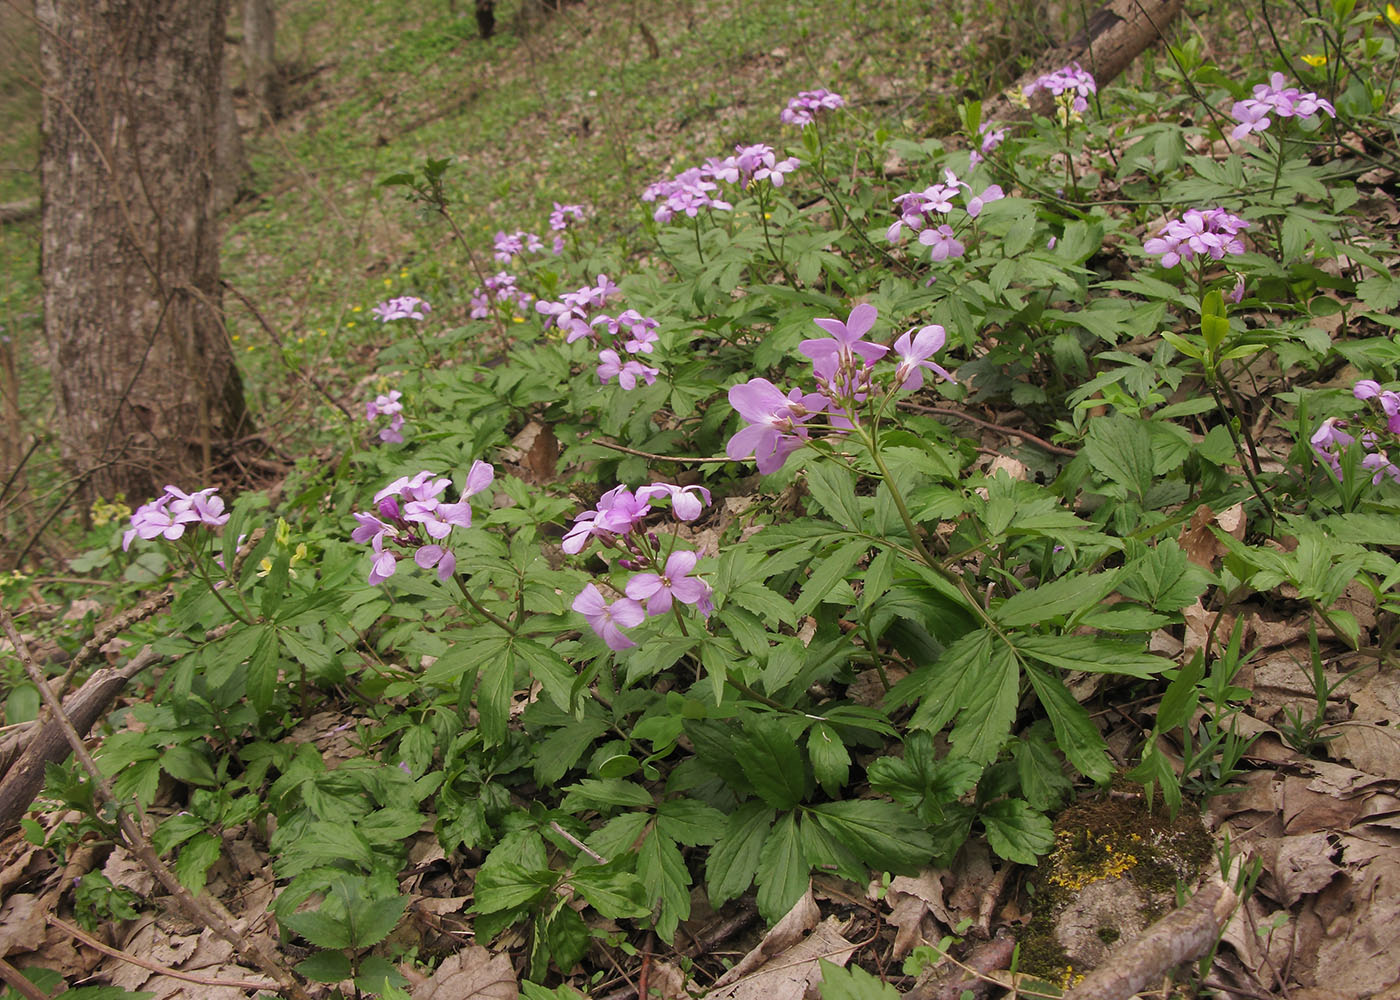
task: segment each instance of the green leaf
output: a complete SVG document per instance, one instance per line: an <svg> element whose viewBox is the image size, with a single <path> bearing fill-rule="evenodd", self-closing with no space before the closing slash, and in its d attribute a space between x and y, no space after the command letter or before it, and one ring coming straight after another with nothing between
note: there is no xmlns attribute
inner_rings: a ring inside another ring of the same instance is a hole
<svg viewBox="0 0 1400 1000"><path fill-rule="evenodd" d="M561 905L549 917L545 924L544 931L545 940L554 962L565 975L586 955L591 938L590 933L581 915L568 905Z"/></svg>
<svg viewBox="0 0 1400 1000"><path fill-rule="evenodd" d="M811 807L810 813L826 829L868 864L881 870L910 874L914 873L932 857L934 845L926 830L906 811L894 803L880 799L853 799L844 801L824 803Z"/></svg>
<svg viewBox="0 0 1400 1000"><path fill-rule="evenodd" d="M1054 845L1054 834L1051 822L1043 813L1033 809L1021 799L1003 799L983 805L978 813L988 836L989 845L997 855L1010 861L1030 866L1035 865L1038 857L1050 851Z"/></svg>
<svg viewBox="0 0 1400 1000"><path fill-rule="evenodd" d="M479 729L486 747L499 746L504 743L512 698L515 689L516 655L513 646L507 645L505 655L489 660L482 664L476 695L476 703L479 715Z"/></svg>
<svg viewBox="0 0 1400 1000"><path fill-rule="evenodd" d="M540 683L545 693L563 711L571 711L572 690L577 674L556 651L540 643L527 639L515 639L511 647L534 679Z"/></svg>
<svg viewBox="0 0 1400 1000"><path fill-rule="evenodd" d="M1173 539L1165 539L1152 548L1144 548L1137 556L1126 561L1120 573L1119 591L1128 597L1162 612L1175 612L1193 603L1210 583L1210 574L1189 561L1187 555Z"/></svg>
<svg viewBox="0 0 1400 1000"><path fill-rule="evenodd" d="M221 855L221 838L207 832L201 832L192 838L183 845L173 867L174 873L181 883L193 894L201 893L205 885L208 871Z"/></svg>
<svg viewBox="0 0 1400 1000"><path fill-rule="evenodd" d="M557 881L557 875L549 870L530 870L512 862L504 861L492 864L488 862L479 869L474 886L475 899L472 910L477 913L493 913L501 911L526 909L542 898Z"/></svg>
<svg viewBox="0 0 1400 1000"><path fill-rule="evenodd" d="M969 633L951 644L933 666L916 672L894 686L887 696L887 705L893 706L912 693L920 694L920 702L909 722L910 728L937 732L957 714L961 706L961 693L975 686L990 672L993 636L984 629Z"/></svg>
<svg viewBox="0 0 1400 1000"><path fill-rule="evenodd" d="M978 763L986 763L995 758L1010 733L1019 697L1020 672L1013 650L1001 644L992 653L984 670L967 684L959 687L958 699L963 706L950 736L950 744L954 752Z"/></svg>
<svg viewBox="0 0 1400 1000"><path fill-rule="evenodd" d="M247 680L247 692L249 700L259 715L265 714L271 707L276 690L281 662L280 645L275 629L266 627L259 639L255 650L249 661Z"/></svg>
<svg viewBox="0 0 1400 1000"><path fill-rule="evenodd" d="M828 597L854 568L869 549L869 543L863 539L844 543L816 565L793 606L793 613L799 618L806 616Z"/></svg>
<svg viewBox="0 0 1400 1000"><path fill-rule="evenodd" d="M859 966L846 969L824 958L820 960L821 980L819 989L822 1000L902 1000L900 992Z"/></svg>
<svg viewBox="0 0 1400 1000"><path fill-rule="evenodd" d="M559 807L568 812L578 812L588 808L606 810L614 806L637 808L650 808L653 804L653 798L645 788L636 783L620 779L585 779L566 788L566 794Z"/></svg>
<svg viewBox="0 0 1400 1000"><path fill-rule="evenodd" d="M807 746L815 777L829 796L836 796L848 781L850 761L850 755L836 730L825 722L813 725L808 734Z"/></svg>
<svg viewBox="0 0 1400 1000"><path fill-rule="evenodd" d="M357 988L361 991L380 995L380 1000L392 1000L391 991L397 990L405 999L409 995L402 992L402 988L408 985L408 981L388 959L378 955L368 955L361 958L359 971L354 980Z"/></svg>
<svg viewBox="0 0 1400 1000"><path fill-rule="evenodd" d="M643 843L637 857L637 873L643 883L651 889L653 899L659 898L661 905L655 928L658 935L668 944L673 941L679 922L689 918L691 910L690 891L691 877L676 842L656 830Z"/></svg>
<svg viewBox="0 0 1400 1000"><path fill-rule="evenodd" d="M1151 435L1142 420L1118 413L1089 422L1083 453L1096 472L1142 499L1151 485L1154 468Z"/></svg>
<svg viewBox="0 0 1400 1000"><path fill-rule="evenodd" d="M1159 705L1154 730L1157 734L1164 734L1186 724L1200 699L1199 683L1204 674L1204 659L1203 650L1198 649L1188 662L1181 667L1176 677L1168 686Z"/></svg>
<svg viewBox="0 0 1400 1000"><path fill-rule="evenodd" d="M999 625L1007 628L1038 624L1054 618L1069 617L1100 602L1113 586L1116 577L1114 573L1074 574L1015 594L993 610L993 616Z"/></svg>
<svg viewBox="0 0 1400 1000"><path fill-rule="evenodd" d="M1015 640L1017 648L1022 654L1045 663L1067 669L1119 674L1148 679L1171 666L1171 662L1141 648L1141 644L1082 636L1051 635L1047 636L1016 636Z"/></svg>
<svg viewBox="0 0 1400 1000"><path fill-rule="evenodd" d="M815 462L808 465L805 471L805 479L809 490L828 516L849 530L856 531L862 527L862 513L855 491L854 474L832 462Z"/></svg>
<svg viewBox="0 0 1400 1000"><path fill-rule="evenodd" d="M637 918L649 916L651 912L648 891L636 874L614 869L612 865L583 868L568 879L576 892L606 918Z"/></svg>
<svg viewBox="0 0 1400 1000"><path fill-rule="evenodd" d="M706 882L711 903L715 908L745 892L753 882L758 869L762 849L774 819L775 811L758 801L747 801L729 816L724 832L716 842L708 857L706 871Z"/></svg>
<svg viewBox="0 0 1400 1000"><path fill-rule="evenodd" d="M739 754L739 764L758 795L777 809L792 809L805 798L808 787L806 767L796 744L779 718L774 715L754 715L745 721L746 752Z"/></svg>
<svg viewBox="0 0 1400 1000"><path fill-rule="evenodd" d="M809 883L810 867L804 851L794 814L786 813L777 822L762 845L756 878L759 886L756 901L760 915L770 924L775 923L790 910L806 890Z"/></svg>
<svg viewBox="0 0 1400 1000"><path fill-rule="evenodd" d="M1097 784L1105 784L1112 778L1113 768L1108 758L1106 744L1086 711L1058 678L1034 666L1027 665L1025 671L1050 721L1058 746L1067 759L1083 774Z"/></svg>
<svg viewBox="0 0 1400 1000"><path fill-rule="evenodd" d="M352 971L349 959L342 951L319 951L295 966L296 971L304 977L313 981L333 984L351 978Z"/></svg>
<svg viewBox="0 0 1400 1000"><path fill-rule="evenodd" d="M278 918L279 925L283 928L299 935L317 947L332 949L344 949L350 946L350 930L343 921L335 919L319 911L309 911L289 914Z"/></svg>
<svg viewBox="0 0 1400 1000"><path fill-rule="evenodd" d="M370 947L385 939L397 925L408 903L408 897L400 896L367 901L357 898L347 904L347 924L352 948L362 949Z"/></svg>
<svg viewBox="0 0 1400 1000"><path fill-rule="evenodd" d="M657 809L656 822L658 830L668 837L688 846L712 845L725 832L726 816L718 810L694 799L686 798L677 798L664 801Z"/></svg>

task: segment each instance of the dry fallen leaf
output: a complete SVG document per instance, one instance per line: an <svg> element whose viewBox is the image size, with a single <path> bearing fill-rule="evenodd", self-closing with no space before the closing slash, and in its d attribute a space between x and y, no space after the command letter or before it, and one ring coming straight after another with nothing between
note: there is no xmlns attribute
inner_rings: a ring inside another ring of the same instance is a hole
<svg viewBox="0 0 1400 1000"><path fill-rule="evenodd" d="M488 998L492 1000L515 1000L518 994L518 985L509 955L503 953L494 955L483 947L472 945L444 960L431 977L413 990L414 1000L471 1000L475 998Z"/></svg>
<svg viewBox="0 0 1400 1000"><path fill-rule="evenodd" d="M809 884L807 892L767 933L761 942L714 984L714 989L728 984L760 966L771 957L784 951L791 947L820 921L820 911Z"/></svg>
<svg viewBox="0 0 1400 1000"><path fill-rule="evenodd" d="M1341 869L1331 859L1334 849L1325 832L1280 838L1272 843L1266 857L1266 867L1271 877L1273 891L1271 895L1284 906L1291 906L1303 896L1323 890Z"/></svg>
<svg viewBox="0 0 1400 1000"><path fill-rule="evenodd" d="M834 916L824 921L808 936L798 941L789 948L768 958L756 970L738 977L733 977L733 970L725 975L706 996L706 1000L803 1000L821 979L820 961L825 960L844 966L855 951L855 946L840 933L842 922Z"/></svg>

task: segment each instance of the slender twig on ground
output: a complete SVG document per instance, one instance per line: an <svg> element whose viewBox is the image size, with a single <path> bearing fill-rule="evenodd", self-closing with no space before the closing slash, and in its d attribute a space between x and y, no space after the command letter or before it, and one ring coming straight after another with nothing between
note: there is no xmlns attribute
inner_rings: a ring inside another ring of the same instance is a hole
<svg viewBox="0 0 1400 1000"><path fill-rule="evenodd" d="M76 926L65 921L53 914L46 914L47 922L70 934L90 947L110 957L164 976L201 985L230 988L267 990L275 984L264 981L231 980L200 976L180 971L121 951L104 944Z"/></svg>
<svg viewBox="0 0 1400 1000"><path fill-rule="evenodd" d="M913 410L917 412L944 416L967 422L1002 435L1021 438L1053 454L1074 457L1078 454L1075 450L1053 444L1029 432L997 424L972 415L963 411L949 408L928 406L908 401L903 401L898 404L900 408Z"/></svg>

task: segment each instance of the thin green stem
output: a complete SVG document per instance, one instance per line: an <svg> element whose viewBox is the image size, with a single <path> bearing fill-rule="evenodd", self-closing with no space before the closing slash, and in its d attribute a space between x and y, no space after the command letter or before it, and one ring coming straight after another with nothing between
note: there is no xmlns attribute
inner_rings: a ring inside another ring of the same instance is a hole
<svg viewBox="0 0 1400 1000"><path fill-rule="evenodd" d="M466 587L463 578L454 572L452 578L468 604L483 617L513 637L518 637L519 633L517 628L483 606Z"/></svg>

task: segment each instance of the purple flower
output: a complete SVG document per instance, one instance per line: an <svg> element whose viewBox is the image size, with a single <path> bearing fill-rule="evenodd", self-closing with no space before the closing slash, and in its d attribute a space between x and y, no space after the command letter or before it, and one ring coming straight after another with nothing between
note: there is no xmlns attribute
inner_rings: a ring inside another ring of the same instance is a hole
<svg viewBox="0 0 1400 1000"><path fill-rule="evenodd" d="M790 454L802 447L809 434L801 423L826 407L827 399L817 394L805 395L795 388L786 397L769 380L758 378L729 388L728 395L731 406L751 425L742 428L729 439L726 448L727 457L736 461L752 454L761 473L770 474L780 468Z"/></svg>
<svg viewBox="0 0 1400 1000"><path fill-rule="evenodd" d="M1144 242L1144 252L1150 255L1160 255L1162 266L1171 267L1182 261L1188 261L1198 255L1206 256L1218 260L1229 254L1242 254L1246 249L1237 234L1248 228L1249 223L1221 207L1204 210L1190 209L1179 219L1171 219L1151 238Z"/></svg>
<svg viewBox="0 0 1400 1000"><path fill-rule="evenodd" d="M669 223L678 213L693 218L703 209L730 211L733 206L729 203L714 197L712 193L718 190L710 166L688 168L671 180L661 181L649 186L641 196L643 201L659 203L652 217L659 223Z"/></svg>
<svg viewBox="0 0 1400 1000"><path fill-rule="evenodd" d="M617 352L611 349L605 349L599 352L599 363L597 367L597 374L604 385L616 376L620 387L626 391L635 389L640 379L648 385L654 384L660 369L649 367L633 359L623 362Z"/></svg>
<svg viewBox="0 0 1400 1000"><path fill-rule="evenodd" d="M140 507L133 514L130 521L131 527L123 533L123 551L138 537L146 541L161 537L174 541L182 537L188 525L201 524L211 528L220 527L229 521L229 514L224 512L224 502L217 494L217 487L210 487L192 494L187 494L172 485L166 485L163 495Z"/></svg>
<svg viewBox="0 0 1400 1000"><path fill-rule="evenodd" d="M665 495L669 497L673 514L681 521L692 521L698 518L703 511L703 507L711 503L711 494L707 488L697 485L682 487L664 483L655 483L638 489L636 493L636 498L647 500Z"/></svg>
<svg viewBox="0 0 1400 1000"><path fill-rule="evenodd" d="M798 350L816 364L829 363L827 359L853 354L858 355L868 364L876 361L889 351L888 346L867 342L863 338L873 327L878 315L874 306L862 302L853 308L845 322L831 317L815 319L815 323L829 334L829 338L817 338L801 341Z"/></svg>
<svg viewBox="0 0 1400 1000"><path fill-rule="evenodd" d="M1269 84L1256 85L1253 89L1253 97L1234 103L1231 113L1239 124L1231 131L1231 138L1242 139L1252 131L1261 132L1267 129L1271 123L1269 116L1276 115L1281 118L1295 117L1305 119L1312 118L1320 111L1335 119L1336 115L1333 105L1313 92L1303 93L1298 88L1286 86L1286 79L1282 73L1276 72L1271 75Z"/></svg>
<svg viewBox="0 0 1400 1000"><path fill-rule="evenodd" d="M737 146L735 156L731 158L733 166L738 169L740 188L747 188L751 181L769 180L774 187L781 187L784 183L784 175L790 172L800 165L800 161L793 157L778 161L772 148L764 143L748 146ZM728 161L725 161L726 175L728 172Z"/></svg>
<svg viewBox="0 0 1400 1000"><path fill-rule="evenodd" d="M1340 480L1342 473L1339 457L1340 452L1354 443L1355 438L1340 429L1345 422L1334 418L1326 418L1310 439L1310 444L1317 457L1330 467L1336 477Z"/></svg>
<svg viewBox="0 0 1400 1000"><path fill-rule="evenodd" d="M431 306L423 299L413 296L401 296L378 304L372 308L371 312L383 322L401 319L409 319L424 320L427 313L431 311Z"/></svg>
<svg viewBox="0 0 1400 1000"><path fill-rule="evenodd" d="M580 204L562 204L558 202L553 202L554 207L549 217L549 229L558 232L567 229L569 216L578 221L583 221L586 217L588 210L587 206Z"/></svg>
<svg viewBox="0 0 1400 1000"><path fill-rule="evenodd" d="M846 106L844 98L823 88L809 91L802 91L795 97L790 99L786 107L780 114L781 122L805 127L813 122L815 113L824 110L833 110Z"/></svg>
<svg viewBox="0 0 1400 1000"><path fill-rule="evenodd" d="M637 645L622 633L621 628L639 626L645 619L646 615L640 603L633 599L623 598L609 606L594 584L588 583L572 603L572 608L583 616L596 634L614 651L620 651Z"/></svg>
<svg viewBox="0 0 1400 1000"><path fill-rule="evenodd" d="M973 150L970 154L970 167L974 167L984 159L986 154L994 150L1004 141L1006 133L1006 127L993 129L990 122L983 122L978 129L978 135L983 136L980 146L980 150Z"/></svg>
<svg viewBox="0 0 1400 1000"><path fill-rule="evenodd" d="M367 420L372 422L379 416L390 416L390 423L385 427L380 429L378 436L384 442L402 443L404 439L401 432L405 419L402 413L403 407L399 400L403 394L397 390L393 390L386 394L381 394L366 404Z"/></svg>
<svg viewBox="0 0 1400 1000"><path fill-rule="evenodd" d="M436 568L440 580L446 582L455 571L456 559L445 542L455 527L470 528L471 510L468 498L486 489L494 480L494 470L488 463L477 460L470 468L459 501L451 503L441 501L440 496L452 481L425 470L411 477L400 477L374 496L377 513L355 512L356 526L350 538L358 543L370 542L373 556L369 582L375 586L392 576L397 566L396 554L385 547L387 542L414 551L415 562L424 569Z"/></svg>
<svg viewBox="0 0 1400 1000"><path fill-rule="evenodd" d="M702 580L689 576L697 564L698 554L692 551L679 550L670 553L662 574L649 572L637 574L626 585L626 595L635 601L646 601L646 614L654 616L670 611L674 600L695 606L706 616L712 608L709 585Z"/></svg>
<svg viewBox="0 0 1400 1000"><path fill-rule="evenodd" d="M1239 304L1243 298L1245 290L1245 279L1243 274L1238 274L1236 284L1232 289L1228 296L1235 304Z"/></svg>
<svg viewBox="0 0 1400 1000"><path fill-rule="evenodd" d="M622 484L600 496L596 509L579 513L573 526L564 537L561 547L566 553L575 554L581 551L591 536L607 539L630 532L641 523L650 512L649 495L634 494Z"/></svg>
<svg viewBox="0 0 1400 1000"><path fill-rule="evenodd" d="M922 388L924 367L931 370L947 381L956 382L955 378L946 370L929 359L944 346L946 335L945 329L940 325L935 324L922 327L915 335L912 331L903 334L895 341L894 350L900 360L895 375L896 386L912 391Z"/></svg>
<svg viewBox="0 0 1400 1000"><path fill-rule="evenodd" d="M930 261L937 262L960 257L965 253L965 245L958 240L952 227L945 223L936 227L925 229L919 234L919 242L930 248Z"/></svg>
<svg viewBox="0 0 1400 1000"><path fill-rule="evenodd" d="M965 196L966 210L969 216L974 218L978 216L985 205L993 201L1002 199L1004 195L1002 188L998 185L994 184L987 187L980 195L973 195L971 186L965 185L966 191Z"/></svg>
<svg viewBox="0 0 1400 1000"><path fill-rule="evenodd" d="M515 256L528 252L534 253L543 249L543 245L537 235L523 231L517 231L511 234L496 232L494 240L494 255L497 260L504 262L510 262Z"/></svg>
<svg viewBox="0 0 1400 1000"><path fill-rule="evenodd" d="M1400 434L1400 395L1390 390L1383 390L1375 380L1360 380L1355 385L1353 391L1355 398L1362 400L1376 399L1387 418L1387 427L1391 433Z"/></svg>
<svg viewBox="0 0 1400 1000"><path fill-rule="evenodd" d="M1081 113L1088 108L1087 96L1096 92L1096 85L1092 75L1087 72L1075 61L1058 70L1041 76L1023 88L1024 96L1029 97L1041 89L1049 90L1053 96L1068 95L1073 110Z"/></svg>

